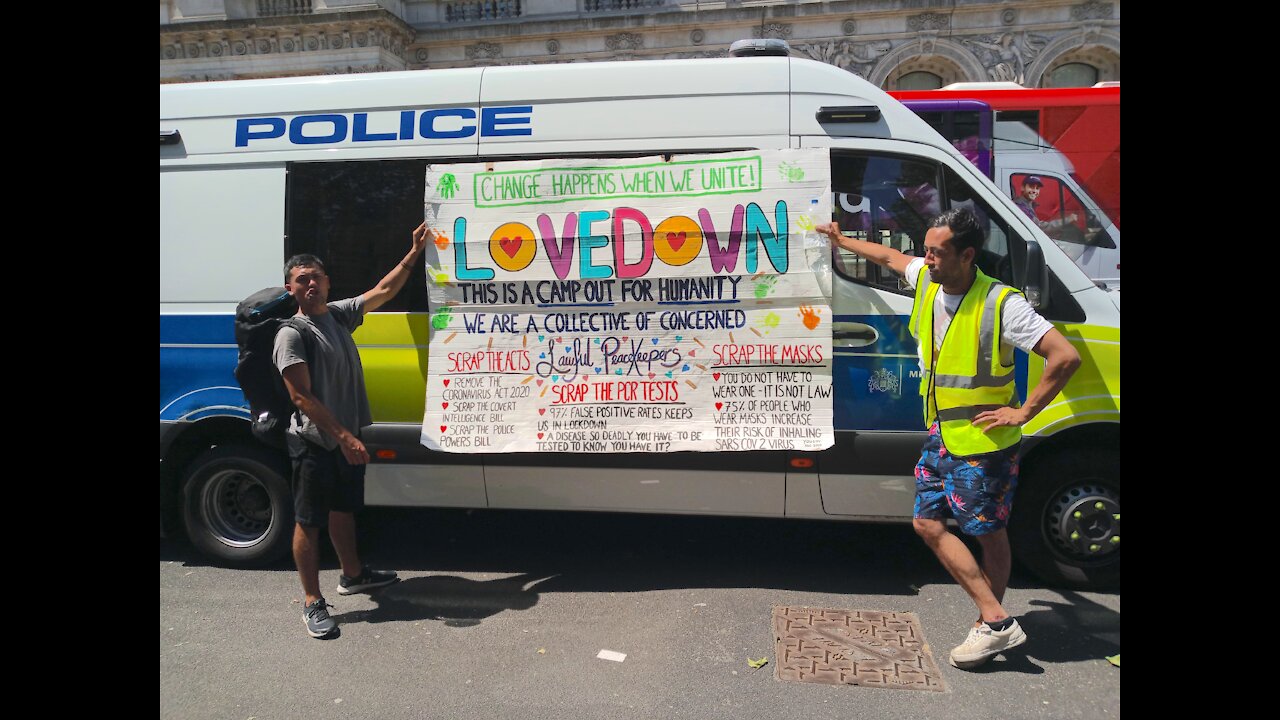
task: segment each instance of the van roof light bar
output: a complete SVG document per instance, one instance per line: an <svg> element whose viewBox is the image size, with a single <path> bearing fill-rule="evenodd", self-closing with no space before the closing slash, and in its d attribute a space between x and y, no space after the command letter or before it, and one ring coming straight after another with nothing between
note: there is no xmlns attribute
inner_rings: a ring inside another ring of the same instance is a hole
<svg viewBox="0 0 1280 720"><path fill-rule="evenodd" d="M771 38L762 38L760 39L744 39L733 42L729 49L730 56L738 57L780 56L790 57L790 47L786 40Z"/></svg>
<svg viewBox="0 0 1280 720"><path fill-rule="evenodd" d="M865 123L879 121L881 113L879 108L875 106L823 106L817 111L816 118L819 123Z"/></svg>

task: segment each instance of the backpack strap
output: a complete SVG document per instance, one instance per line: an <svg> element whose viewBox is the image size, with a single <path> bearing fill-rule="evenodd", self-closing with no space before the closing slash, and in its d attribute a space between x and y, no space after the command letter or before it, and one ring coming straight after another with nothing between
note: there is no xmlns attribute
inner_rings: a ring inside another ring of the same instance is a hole
<svg viewBox="0 0 1280 720"><path fill-rule="evenodd" d="M285 324L293 328L299 335L303 343L305 355L308 362L311 362L314 351L314 342L311 329L305 320L295 315L289 318Z"/></svg>
<svg viewBox="0 0 1280 720"><path fill-rule="evenodd" d="M315 347L311 329L306 321L296 315L291 317L278 327L276 333L286 325L293 328L298 333L303 345L305 361L309 364L308 371L310 373L310 364L315 351ZM295 405L292 409L292 413L301 419L301 411Z"/></svg>

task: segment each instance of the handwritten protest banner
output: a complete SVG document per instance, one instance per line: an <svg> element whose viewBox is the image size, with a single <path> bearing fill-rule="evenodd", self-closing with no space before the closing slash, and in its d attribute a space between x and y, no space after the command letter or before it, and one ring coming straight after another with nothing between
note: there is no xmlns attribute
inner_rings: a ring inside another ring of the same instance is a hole
<svg viewBox="0 0 1280 720"><path fill-rule="evenodd" d="M832 445L830 243L811 229L830 218L829 158L826 150L790 150L608 160L558 160L428 166L424 215L439 234L426 253L431 319L426 406L421 441L429 448L457 452L660 452L683 450L821 449Z"/></svg>

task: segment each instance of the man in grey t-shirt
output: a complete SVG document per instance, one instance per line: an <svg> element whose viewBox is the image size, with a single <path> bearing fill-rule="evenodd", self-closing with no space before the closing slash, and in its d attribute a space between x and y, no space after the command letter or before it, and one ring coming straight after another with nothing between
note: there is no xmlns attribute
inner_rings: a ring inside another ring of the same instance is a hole
<svg viewBox="0 0 1280 720"><path fill-rule="evenodd" d="M376 310L401 291L431 232L424 222L413 231L411 252L373 288L356 297L328 303L330 280L321 261L315 255L296 255L285 263L285 286L300 306L297 317L304 321L309 342L304 342L299 330L285 324L275 337L273 359L299 412L292 417L288 438L292 466L295 521L293 552L304 592L304 622L311 637L325 637L337 628L319 588L319 529L326 525L343 569L337 591L345 595L387 585L399 580L395 572L374 570L361 564L356 547L354 512L362 506L365 468L371 458L359 435L361 428L372 423L361 363L352 335L367 312Z"/></svg>

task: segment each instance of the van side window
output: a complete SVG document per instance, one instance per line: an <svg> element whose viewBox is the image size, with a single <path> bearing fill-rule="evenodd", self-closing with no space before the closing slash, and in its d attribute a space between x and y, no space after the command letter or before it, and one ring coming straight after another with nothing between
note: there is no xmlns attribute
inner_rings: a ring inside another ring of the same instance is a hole
<svg viewBox="0 0 1280 720"><path fill-rule="evenodd" d="M1087 238L1102 230L1098 217L1100 213L1076 194L1066 183L1050 175L1034 175L1027 173L1014 173L1009 178L1016 203L1052 238L1060 243L1083 245L1090 244ZM1031 205L1026 196L1036 193L1037 183L1042 186L1034 204L1034 214L1028 210ZM1070 255L1074 254L1068 249L1064 248Z"/></svg>
<svg viewBox="0 0 1280 720"><path fill-rule="evenodd" d="M1041 122L1040 110L1001 110L996 112L995 119L996 123L1007 122L1015 122L1022 123L1029 130L1038 136ZM1020 141L1009 141L1006 145L1004 140L997 131L995 142L995 151L1006 150L1026 149ZM1038 138L1037 145L1044 142L1043 138Z"/></svg>
<svg viewBox="0 0 1280 720"><path fill-rule="evenodd" d="M1021 288L1025 266L1025 247L1021 239L1011 233L1010 229L970 185L949 168L944 168L947 208L968 207L975 213L984 232L985 242L977 256L977 264L982 271L1006 284Z"/></svg>
<svg viewBox="0 0 1280 720"><path fill-rule="evenodd" d="M312 253L323 259L331 279L331 301L358 295L373 287L404 257L413 228L422 221L426 160L290 163L288 173L285 230L285 259L297 253ZM404 289L379 310L393 312L428 312L424 267L416 265Z"/></svg>
<svg viewBox="0 0 1280 720"><path fill-rule="evenodd" d="M833 219L837 221L844 233L857 239L878 242L912 256L924 256L924 236L930 221L942 210L938 164L911 158L889 155L832 151ZM839 248L834 248L834 265L838 272L855 281L888 291L910 294L905 283L890 271Z"/></svg>
<svg viewBox="0 0 1280 720"><path fill-rule="evenodd" d="M924 236L930 222L945 209L968 207L974 211L983 227L986 241L977 261L982 270L1008 284L1015 284L1015 267L1020 274L1025 253L1019 242L1011 249L1009 229L977 194L951 170L930 162L904 157L832 151L833 216L843 232L857 239L879 242L912 256L924 256ZM906 295L912 294L904 281L889 271L841 248L835 248L833 264L837 271L850 279L873 287Z"/></svg>
<svg viewBox="0 0 1280 720"><path fill-rule="evenodd" d="M983 227L987 239L976 260L982 271L1004 283L1020 289L1024 288L1027 257L1025 240L1010 229L972 187L949 168L944 168L945 196L949 207L968 206L974 211ZM1054 272L1049 274L1050 303L1037 311L1046 319L1059 322L1082 322L1086 318L1084 311Z"/></svg>

